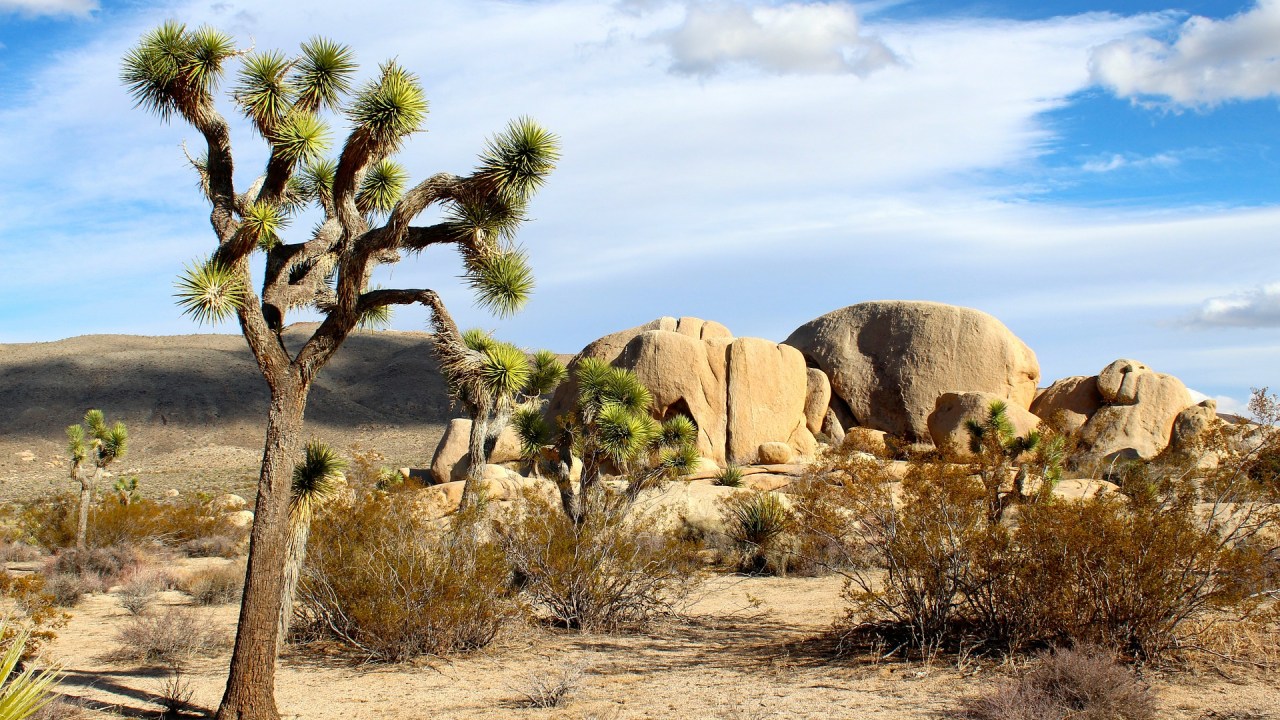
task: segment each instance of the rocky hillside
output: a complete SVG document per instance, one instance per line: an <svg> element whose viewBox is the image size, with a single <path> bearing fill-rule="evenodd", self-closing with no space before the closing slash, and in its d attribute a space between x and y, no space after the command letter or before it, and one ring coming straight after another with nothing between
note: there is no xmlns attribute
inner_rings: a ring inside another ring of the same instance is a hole
<svg viewBox="0 0 1280 720"><path fill-rule="evenodd" d="M0 345L0 395L4 400L0 421L0 497L15 498L66 486L62 431L92 406L129 425L131 449L116 471L140 474L147 491L158 494L171 487L190 489L210 484L252 487L259 459L268 393L245 343L239 335L196 335L160 337L93 335L46 343ZM355 333L323 372L312 392L306 416L310 432L347 451L356 445L381 452L389 465L427 466L447 420L454 415L424 333L381 331ZM305 335L296 328L286 331L286 343L299 344Z"/></svg>

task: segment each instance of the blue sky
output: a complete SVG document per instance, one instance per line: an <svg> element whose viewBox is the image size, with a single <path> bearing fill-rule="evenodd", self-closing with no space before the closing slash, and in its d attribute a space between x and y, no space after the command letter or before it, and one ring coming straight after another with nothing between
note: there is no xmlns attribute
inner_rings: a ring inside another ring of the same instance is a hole
<svg viewBox="0 0 1280 720"><path fill-rule="evenodd" d="M694 315L724 322L737 334L782 339L802 322L845 305L872 299L927 299L979 308L1000 318L1038 353L1044 380L1096 372L1116 357L1134 357L1235 409L1254 386L1280 387L1280 251L1280 144L1280 2L989 2L885 0L858 3L749 0L447 0L378 2L97 2L93 0L0 0L0 342L46 341L88 333L234 332L234 327L199 328L180 316L171 298L175 273L213 247L206 214L180 150L183 140L197 148L196 133L135 111L117 79L119 58L141 33L168 18L217 25L246 47L291 49L315 33L350 43L368 71L391 56L420 73L433 107L426 132L411 141L400 158L414 175L467 171L486 137L516 115L530 114L563 136L564 156L521 235L538 273L539 289L523 314L502 322L476 311L457 279L457 259L432 251L379 272L381 285L438 288L464 325L480 325L524 345L572 352L598 336L663 315ZM249 184L266 151L239 122L233 136L240 186ZM422 329L424 313L398 312L395 328Z"/></svg>

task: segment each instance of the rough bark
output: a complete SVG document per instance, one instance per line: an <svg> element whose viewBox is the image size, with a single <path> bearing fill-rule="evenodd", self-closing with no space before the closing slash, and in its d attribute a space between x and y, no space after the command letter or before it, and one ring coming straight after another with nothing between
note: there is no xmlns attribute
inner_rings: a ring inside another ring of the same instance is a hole
<svg viewBox="0 0 1280 720"><path fill-rule="evenodd" d="M489 414L487 410L482 408L473 418L469 435L469 449L470 461L460 500L460 510L465 511L469 509L476 503L479 486L483 479L484 469L488 456L486 449L486 439L488 434Z"/></svg>
<svg viewBox="0 0 1280 720"><path fill-rule="evenodd" d="M82 470L77 469L74 474L81 487L79 501L76 546L79 550L85 549L87 542L87 528L89 511L92 497L92 484L84 475Z"/></svg>
<svg viewBox="0 0 1280 720"><path fill-rule="evenodd" d="M288 520L292 469L301 432L308 385L295 375L285 380L268 378L272 396L243 597L227 687L215 720L280 720L274 694L275 669L285 564L290 529Z"/></svg>

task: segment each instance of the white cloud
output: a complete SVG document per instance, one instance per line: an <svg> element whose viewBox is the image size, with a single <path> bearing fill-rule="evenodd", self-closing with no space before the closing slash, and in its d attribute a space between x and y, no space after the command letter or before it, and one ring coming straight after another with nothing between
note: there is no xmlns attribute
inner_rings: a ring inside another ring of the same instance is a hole
<svg viewBox="0 0 1280 720"><path fill-rule="evenodd" d="M1280 327L1280 283L1271 283L1247 291L1206 299L1197 312L1189 321L1190 325L1198 327L1246 327L1250 328L1271 327Z"/></svg>
<svg viewBox="0 0 1280 720"><path fill-rule="evenodd" d="M1256 99L1280 94L1280 0L1260 0L1252 9L1223 20L1193 16L1176 28L1176 38L1168 42L1145 35L1137 35L1105 43L1092 52L1090 65L1094 80L1121 97L1139 100L1162 98L1175 105L1199 107L1215 105L1224 101Z"/></svg>
<svg viewBox="0 0 1280 720"><path fill-rule="evenodd" d="M0 14L13 13L26 17L37 17L46 16L55 17L62 16L87 17L100 8L97 0L0 0Z"/></svg>
<svg viewBox="0 0 1280 720"><path fill-rule="evenodd" d="M723 0L695 0L685 3L685 15L679 26L654 35L669 48L672 56L671 70L682 74L706 76L738 64L769 72L783 74L865 74L899 62L896 56L880 39L865 34L853 6L845 3L790 3L770 6Z"/></svg>
<svg viewBox="0 0 1280 720"><path fill-rule="evenodd" d="M1206 400L1211 399L1217 403L1217 412L1221 414L1230 414L1247 418L1251 416L1247 402L1223 395L1212 396L1188 387L1189 392L1194 403L1198 404Z"/></svg>
<svg viewBox="0 0 1280 720"><path fill-rule="evenodd" d="M1137 169L1154 168L1167 169L1179 165L1181 161L1179 157L1172 153L1161 153L1151 156L1142 156L1132 153L1113 153L1109 155L1101 156L1088 160L1082 164L1081 169L1086 172L1093 173L1107 173L1122 169Z"/></svg>

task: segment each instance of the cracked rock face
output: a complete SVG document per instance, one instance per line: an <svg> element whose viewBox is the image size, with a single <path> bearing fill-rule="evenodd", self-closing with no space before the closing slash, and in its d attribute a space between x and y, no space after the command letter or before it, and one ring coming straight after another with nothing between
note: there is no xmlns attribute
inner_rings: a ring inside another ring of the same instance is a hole
<svg viewBox="0 0 1280 720"><path fill-rule="evenodd" d="M940 396L950 392L987 392L1025 411L1034 399L1041 372L1034 352L997 319L978 310L930 302L900 301L881 301L856 304L828 313L801 326L783 342L798 349L830 378L834 407L845 427L861 426L876 429L912 441L930 441L927 420Z"/></svg>

